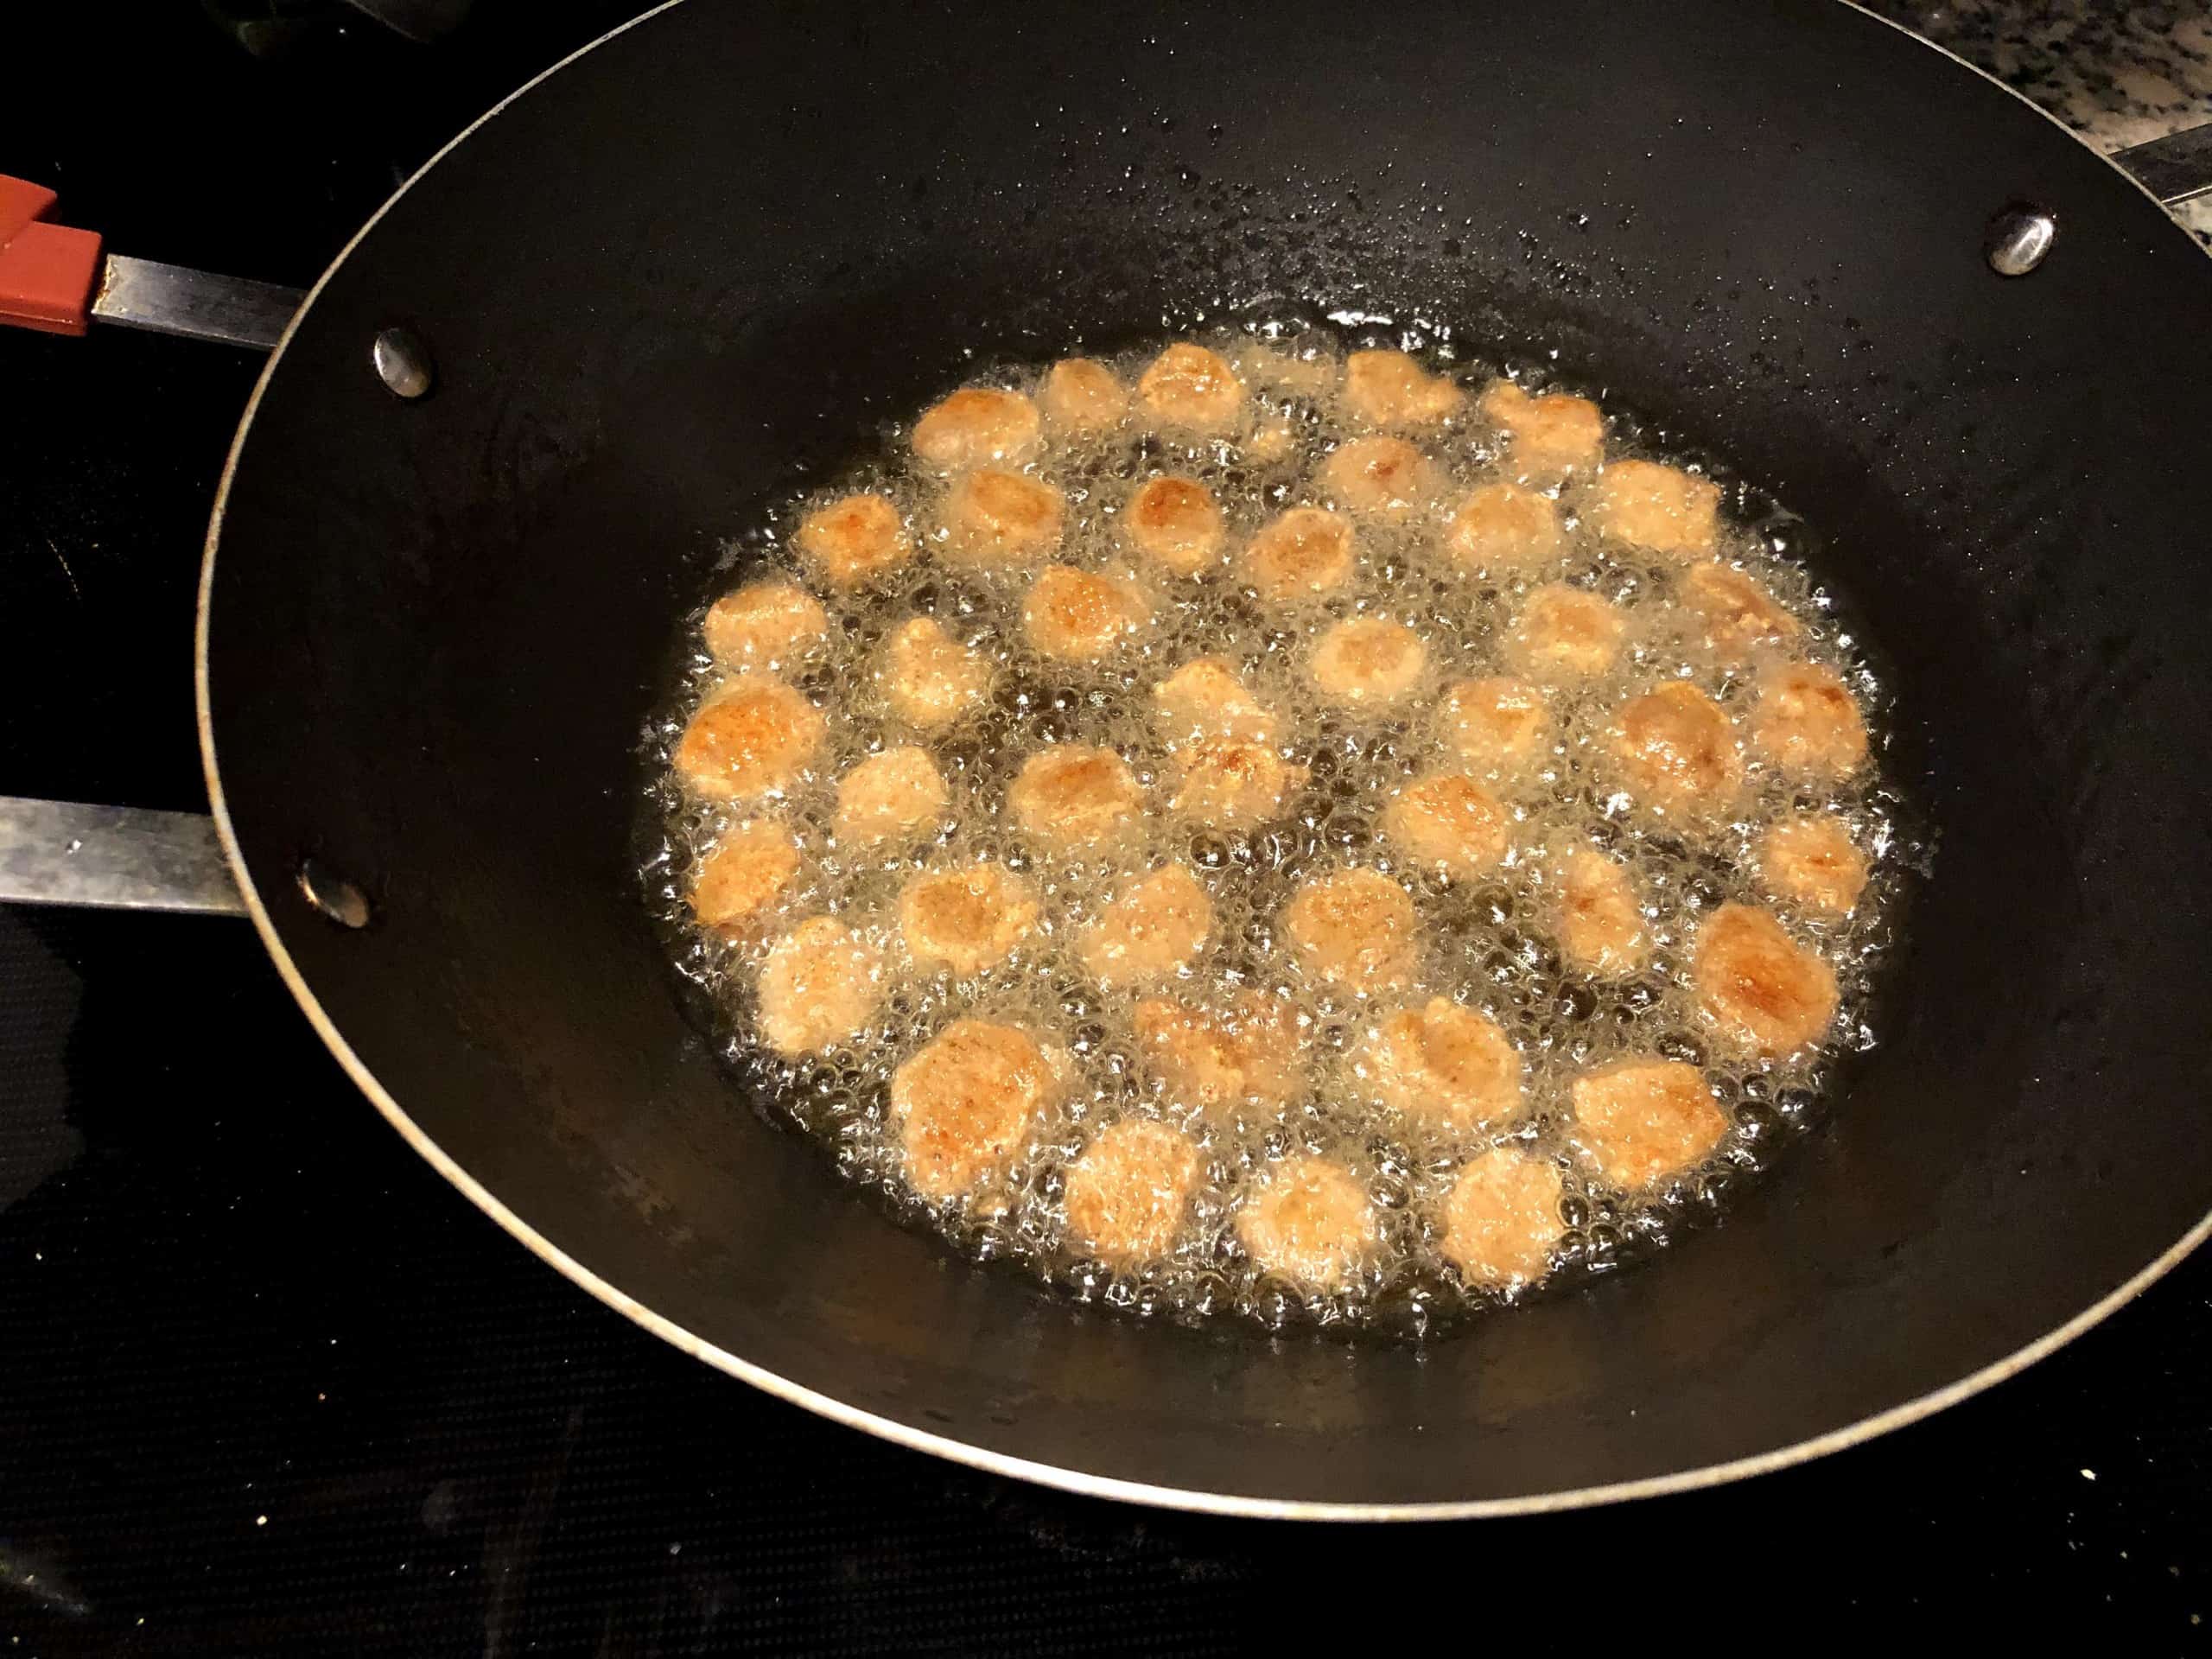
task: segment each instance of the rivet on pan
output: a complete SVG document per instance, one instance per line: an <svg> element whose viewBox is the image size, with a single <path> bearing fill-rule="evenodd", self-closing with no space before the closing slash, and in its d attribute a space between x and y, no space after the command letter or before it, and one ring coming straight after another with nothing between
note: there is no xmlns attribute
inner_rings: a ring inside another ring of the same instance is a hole
<svg viewBox="0 0 2212 1659"><path fill-rule="evenodd" d="M394 326L381 330L374 339L372 353L372 364L380 379L390 391L404 399L418 399L429 391L434 378L434 363L427 346L418 335L404 327Z"/></svg>
<svg viewBox="0 0 2212 1659"><path fill-rule="evenodd" d="M365 895L355 883L336 874L311 856L302 859L297 879L301 892L311 906L326 918L347 928L358 930L365 926L371 918L371 909Z"/></svg>
<svg viewBox="0 0 2212 1659"><path fill-rule="evenodd" d="M2026 275L2039 267L2050 251L2058 230L2056 217L2046 210L2017 202L2001 210L1990 221L1985 238L1985 255L1991 268L2000 276L2012 277Z"/></svg>

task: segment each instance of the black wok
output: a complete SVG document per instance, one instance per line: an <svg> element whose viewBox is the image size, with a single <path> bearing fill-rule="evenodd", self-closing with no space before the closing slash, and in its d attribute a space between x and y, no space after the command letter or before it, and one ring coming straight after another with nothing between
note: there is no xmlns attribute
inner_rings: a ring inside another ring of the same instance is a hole
<svg viewBox="0 0 2212 1659"><path fill-rule="evenodd" d="M620 31L501 107L401 192L320 283L254 395L211 526L200 613L201 732L218 817L257 927L312 1020L378 1108L447 1176L549 1262L682 1348L823 1414L983 1466L1104 1494L1260 1514L1397 1516L1541 1509L1716 1481L1840 1447L1985 1387L2100 1319L2203 1235L2212 1183L2204 1111L2212 653L2204 637L2203 486L2212 476L2212 267L2146 195L2023 102L1872 17L1830 3L1624 7L1593 0L1392 9L1266 4L1174 21L1149 8L696 3ZM1899 696L1895 754L1939 837L1882 1045L1853 1071L1837 1109L1729 1217L1640 1269L1413 1348L1147 1325L1058 1298L896 1226L719 1066L674 993L634 870L645 715L665 684L677 618L721 582L716 540L985 358L1110 348L1200 320L1313 306L1446 320L1478 348L1556 351L1560 371L1774 485L1821 534L1806 556L1857 612ZM2015 200L2056 213L2058 242L2033 276L2006 281L1984 260L1984 225ZM435 358L435 391L403 402L369 370L370 340L399 325ZM302 887L307 859L326 899L357 883L370 925L335 925Z"/></svg>

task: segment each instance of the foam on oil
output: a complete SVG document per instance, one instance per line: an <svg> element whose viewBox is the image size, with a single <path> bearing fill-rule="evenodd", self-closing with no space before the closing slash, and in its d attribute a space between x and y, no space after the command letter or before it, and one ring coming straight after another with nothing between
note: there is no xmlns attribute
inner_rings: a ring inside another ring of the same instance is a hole
<svg viewBox="0 0 2212 1659"><path fill-rule="evenodd" d="M829 716L830 746L785 798L747 810L689 800L665 763L688 719L727 677L698 645L652 733L664 839L643 874L682 970L715 1007L726 1056L763 1083L847 1173L979 1258L1011 1258L1087 1298L1186 1319L1230 1312L1274 1325L1299 1319L1414 1333L1497 1295L1465 1283L1439 1251L1439 1208L1458 1167L1484 1144L1511 1143L1557 1165L1566 1185L1552 1284L1613 1268L1717 1211L1731 1185L1765 1164L1782 1129L1813 1116L1840 1052L1872 1046L1871 992L1895 941L1892 900L1916 851L1880 766L1886 697L1807 569L1787 556L1795 521L1726 476L1721 556L1760 581L1802 625L1787 655L1834 667L1857 697L1874 739L1870 763L1834 786L1779 779L1752 760L1729 819L1687 832L1652 822L1617 795L1605 727L1623 701L1678 676L1707 689L1741 728L1750 677L1710 655L1679 599L1682 565L1600 540L1562 495L1566 550L1541 568L1492 582L1465 575L1442 550L1440 507L1498 474L1497 437L1470 397L1459 420L1416 442L1443 477L1436 510L1395 525L1360 519L1357 572L1343 590L1292 611L1262 606L1227 567L1198 580L1149 576L1154 625L1106 664L1080 668L1042 658L1022 638L1020 601L1038 563L1006 575L931 559L942 476L914 460L902 427L825 489L789 503L736 546L741 580L778 566L806 581L785 539L810 508L861 488L891 495L923 556L849 595L810 583L830 614L827 639L784 671ZM1198 479L1221 500L1232 551L1285 507L1328 504L1320 464L1355 428L1340 405L1342 338L1332 330L1272 327L1204 338L1238 365L1257 406L1239 441L1184 442L1129 421L1106 438L1052 443L1027 468L1067 495L1061 562L1095 570L1136 565L1116 519L1138 482L1171 471ZM1497 791L1511 811L1513 853L1491 879L1449 881L1416 871L1377 830L1383 805L1418 771L1448 760L1433 734L1438 690L1459 678L1508 672L1506 626L1532 585L1554 580L1594 590L1627 608L1631 636L1612 672L1558 694L1549 748ZM1824 1044L1783 1061L1743 1061L1713 1045L1693 1004L1688 944L1700 918L1730 900L1772 906L1752 878L1751 846L1781 812L1833 811L1872 862L1867 888L1847 918L1789 918L1837 974L1842 1001ZM827 912L885 945L893 976L874 1024L834 1051L791 1063L760 1041L752 998L765 941L733 942L691 920L685 900L698 863L732 825L766 813L791 825L803 855L782 924ZM907 1186L888 1098L891 1073L955 1017L1002 1016L1071 1055L1077 1079L1004 1174L958 1205L928 1205ZM1425 1136L1344 1087L1351 1052L1383 1015L1433 995L1450 997L1498 1022L1526 1062L1526 1111L1472 1144ZM1166 812L1174 773L1152 718L1151 688L1198 656L1225 658L1281 721L1281 750L1310 775L1275 820L1252 831L1179 828ZM1628 1054L1655 1052L1703 1067L1732 1125L1710 1158L1639 1194L1607 1189L1567 1142L1567 1089L1573 1074ZM1130 1015L1144 995L1166 994L1216 1009L1245 988L1281 999L1313 1045L1307 1085L1277 1111L1203 1112L1176 1101L1142 1060ZM1064 1173L1101 1125L1128 1115L1159 1116L1192 1135L1204 1159L1197 1192L1172 1252L1141 1272L1116 1272L1066 1243ZM1339 1159L1365 1187L1383 1231L1372 1270L1341 1290L1316 1294L1259 1271L1236 1239L1233 1217L1268 1164L1300 1150ZM1400 875L1421 917L1421 969L1416 992L1375 1004L1306 976L1281 932L1281 912L1301 880L1346 866ZM1007 961L969 979L899 964L896 896L914 874L984 857L1028 874L1044 904L1039 931ZM1076 932L1128 875L1173 859L1195 870L1216 910L1208 945L1179 981L1142 992L1107 992L1086 978L1071 947ZM1105 856L1052 855L1027 843L1005 810L1020 765L1045 745L1073 741L1120 753L1148 798L1143 835ZM1598 845L1629 867L1654 950L1640 972L1607 981L1568 968L1547 928L1550 852ZM925 614L993 663L994 688L979 711L935 738L901 728L871 692L870 668L887 632ZM1425 687L1392 714L1356 715L1322 706L1299 671L1317 634L1338 620L1372 614L1412 625L1430 649ZM942 823L910 849L850 853L832 832L836 781L868 754L912 741L929 748L950 788ZM1608 457L1651 454L1621 413L1609 409ZM1043 371L1010 366L975 381L1038 392ZM1158 346L1109 360L1131 388ZM1492 372L1432 361L1476 392Z"/></svg>

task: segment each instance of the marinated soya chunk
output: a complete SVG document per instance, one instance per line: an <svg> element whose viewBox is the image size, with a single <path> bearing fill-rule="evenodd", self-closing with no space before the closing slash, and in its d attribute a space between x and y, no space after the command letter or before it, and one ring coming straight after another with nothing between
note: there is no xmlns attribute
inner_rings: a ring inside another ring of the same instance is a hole
<svg viewBox="0 0 2212 1659"><path fill-rule="evenodd" d="M1018 571L1030 568L1039 556L1057 550L1062 538L1066 502L1059 491L1039 480L1013 472L987 468L963 475L947 494L942 506L943 535L938 544L941 556L953 566L997 571Z"/></svg>
<svg viewBox="0 0 2212 1659"><path fill-rule="evenodd" d="M1428 649L1420 635L1402 624L1379 618L1361 618L1334 624L1319 638L1308 664L1308 679L1324 701L1344 708L1381 708L1401 702L1420 686L1428 664Z"/></svg>
<svg viewBox="0 0 2212 1659"><path fill-rule="evenodd" d="M1762 757L1784 771L1839 779L1854 772L1867 757L1869 743L1862 715L1852 694L1834 670L1809 664L1794 664L1770 671L1760 677L1750 723L1753 747Z"/></svg>
<svg viewBox="0 0 2212 1659"><path fill-rule="evenodd" d="M980 653L957 642L932 619L923 617L906 622L888 639L875 676L892 709L907 723L929 731L948 727L982 704L993 678L990 664Z"/></svg>
<svg viewBox="0 0 2212 1659"><path fill-rule="evenodd" d="M1073 358L1057 363L1048 376L1039 403L1045 425L1058 435L1075 438L1088 437L1112 430L1127 416L1129 399L1126 387L1106 365L1088 358Z"/></svg>
<svg viewBox="0 0 2212 1659"><path fill-rule="evenodd" d="M1217 1008L1192 1006L1162 996L1138 1002L1132 1017L1141 1052L1175 1106L1205 1110L1249 1105L1268 1110L1283 1105L1305 1084L1308 1039L1291 1004L1259 992L1246 990L1230 998Z"/></svg>
<svg viewBox="0 0 2212 1659"><path fill-rule="evenodd" d="M1526 767L1546 749L1553 729L1549 709L1544 693L1533 683L1509 677L1490 677L1459 682L1446 690L1439 711L1438 731L1443 743L1462 760L1496 774L1510 774Z"/></svg>
<svg viewBox="0 0 2212 1659"><path fill-rule="evenodd" d="M1566 472L1594 468L1602 457L1605 436L1604 418L1597 405L1588 400L1560 393L1531 395L1509 381L1498 381L1485 391L1480 402L1481 412L1502 429L1506 466L1516 476L1552 479Z"/></svg>
<svg viewBox="0 0 2212 1659"><path fill-rule="evenodd" d="M1320 507L1300 507L1289 510L1264 525L1243 550L1240 563L1240 574L1264 601L1280 606L1294 605L1335 592L1345 585L1354 572L1354 537L1349 521Z"/></svg>
<svg viewBox="0 0 2212 1659"><path fill-rule="evenodd" d="M1446 377L1425 372L1411 356L1400 351L1374 350L1354 352L1347 361L1344 399L1354 418L1386 429L1431 428L1441 424L1460 410L1465 399L1460 388Z"/></svg>
<svg viewBox="0 0 2212 1659"><path fill-rule="evenodd" d="M1539 587L1530 594L1508 639L1508 653L1530 677L1547 684L1567 684L1603 676L1615 664L1627 632L1627 618L1621 609L1599 594L1555 582Z"/></svg>
<svg viewBox="0 0 2212 1659"><path fill-rule="evenodd" d="M1053 745L1028 758L1008 791L1007 804L1016 823L1033 844L1065 851L1127 842L1141 827L1143 817L1143 791L1125 762L1112 750L1080 744Z"/></svg>
<svg viewBox="0 0 2212 1659"><path fill-rule="evenodd" d="M1427 501L1435 486L1435 476L1420 451L1403 439L1378 435L1349 441L1332 454L1323 468L1323 481L1330 495L1340 507L1395 523L1409 518Z"/></svg>
<svg viewBox="0 0 2212 1659"><path fill-rule="evenodd" d="M947 787L927 751L910 744L888 749L863 760L840 781L834 830L841 846L867 848L926 838L943 819L950 803Z"/></svg>
<svg viewBox="0 0 2212 1659"><path fill-rule="evenodd" d="M702 635L709 650L721 663L734 668L780 670L821 642L828 630L828 619L820 603L795 582L776 577L753 582L715 601L702 622Z"/></svg>
<svg viewBox="0 0 2212 1659"><path fill-rule="evenodd" d="M1762 881L1770 893L1814 911L1836 916L1847 915L1856 906L1867 881L1869 865L1867 857L1856 848L1847 826L1836 818L1804 814L1769 826L1759 843L1758 860Z"/></svg>
<svg viewBox="0 0 2212 1659"><path fill-rule="evenodd" d="M1244 387L1228 361L1214 351L1186 342L1179 342L1166 348L1145 371L1138 384L1142 404L1151 416L1166 427L1202 433L1222 433L1234 429L1242 416L1245 400Z"/></svg>
<svg viewBox="0 0 2212 1659"><path fill-rule="evenodd" d="M1193 576L1219 563L1224 542L1224 516L1217 498L1201 484L1188 478L1169 475L1151 479L1135 491L1123 513L1124 535L1133 550L1149 563L1176 576Z"/></svg>
<svg viewBox="0 0 2212 1659"><path fill-rule="evenodd" d="M1567 544L1555 504L1545 495L1509 482L1480 486L1461 500L1452 512L1446 542L1452 558L1462 569L1473 574L1509 575L1540 568L1560 556Z"/></svg>

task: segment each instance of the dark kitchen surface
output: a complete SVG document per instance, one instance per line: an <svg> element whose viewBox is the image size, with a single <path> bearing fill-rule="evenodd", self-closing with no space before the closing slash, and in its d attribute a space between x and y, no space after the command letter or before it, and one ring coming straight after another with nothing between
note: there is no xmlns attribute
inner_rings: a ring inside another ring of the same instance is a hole
<svg viewBox="0 0 2212 1659"><path fill-rule="evenodd" d="M327 1060L242 925L0 910L0 1631L12 1652L609 1653L1227 1649L1325 1599L1388 1623L1482 1608L1469 1634L1587 1643L1666 1614L1718 1646L1768 1606L1828 1626L1900 1629L1948 1614L1987 1631L2082 1620L2187 1651L2212 1600L2211 1259L2200 1255L2075 1344L1986 1395L1867 1446L1747 1484L1554 1519L1373 1530L1295 1529L1165 1516L1048 1494L897 1450L782 1405L664 1348L536 1262L415 1159ZM58 187L61 213L137 255L305 283L398 179L497 95L631 8L481 0L462 29L434 47L406 45L332 3L60 7L0 73L0 168ZM87 340L1 337L0 792L200 807L189 683L192 599L207 500L257 361L214 346L99 331Z"/></svg>

